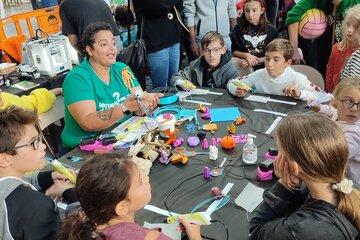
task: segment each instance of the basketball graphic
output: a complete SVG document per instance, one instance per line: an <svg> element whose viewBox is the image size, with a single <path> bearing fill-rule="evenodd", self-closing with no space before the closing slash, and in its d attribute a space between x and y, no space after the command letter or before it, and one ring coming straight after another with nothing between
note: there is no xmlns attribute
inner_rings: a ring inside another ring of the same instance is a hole
<svg viewBox="0 0 360 240"><path fill-rule="evenodd" d="M325 32L327 25L327 20L326 16L322 10L316 8L312 8L305 12L301 18L299 25L299 33L303 38L308 39L312 39L316 38L320 36Z"/></svg>

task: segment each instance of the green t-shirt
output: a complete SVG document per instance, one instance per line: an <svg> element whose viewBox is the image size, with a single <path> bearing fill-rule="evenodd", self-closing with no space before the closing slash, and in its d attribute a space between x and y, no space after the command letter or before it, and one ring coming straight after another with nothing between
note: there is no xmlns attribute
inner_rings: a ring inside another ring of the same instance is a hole
<svg viewBox="0 0 360 240"><path fill-rule="evenodd" d="M122 78L122 71L126 70L130 71L133 78L134 87L140 86L139 84L128 66L123 63L117 62L110 67L110 82L108 85L101 81L91 66L88 60L84 60L81 64L77 66L71 71L69 73L65 79L63 85L63 90L65 110L65 125L61 137L63 146L70 149L77 147L83 138L94 137L98 132L87 132L83 130L69 112L67 106L80 101L89 100L95 101L96 105L96 111L106 110L119 104L125 100L130 93L130 90L125 85ZM126 120L124 116L119 122Z"/></svg>

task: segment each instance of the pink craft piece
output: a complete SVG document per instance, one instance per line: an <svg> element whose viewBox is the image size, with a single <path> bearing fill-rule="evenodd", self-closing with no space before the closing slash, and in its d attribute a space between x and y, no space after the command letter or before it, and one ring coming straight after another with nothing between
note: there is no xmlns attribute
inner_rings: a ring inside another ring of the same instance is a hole
<svg viewBox="0 0 360 240"><path fill-rule="evenodd" d="M183 138L180 138L176 139L173 143L173 145L175 148L181 146L183 144L184 140Z"/></svg>
<svg viewBox="0 0 360 240"><path fill-rule="evenodd" d="M218 143L216 139L217 138L212 138L211 146L212 145L213 146L217 146L217 142Z"/></svg>
<svg viewBox="0 0 360 240"><path fill-rule="evenodd" d="M210 111L208 107L207 106L205 111L201 116L202 119L210 119L211 118Z"/></svg>
<svg viewBox="0 0 360 240"><path fill-rule="evenodd" d="M94 142L95 143L84 145L79 145L79 148L84 151L94 152L92 151L96 150L105 150L109 151L113 150L113 144L111 144L104 146L100 143L102 142L98 140Z"/></svg>
<svg viewBox="0 0 360 240"><path fill-rule="evenodd" d="M233 139L234 137L235 143L240 144L238 143L242 144L247 142L248 135L246 134L230 134L229 137L230 135ZM217 138L216 140L219 144L221 142L221 138Z"/></svg>
<svg viewBox="0 0 360 240"><path fill-rule="evenodd" d="M208 140L205 138L202 142L202 148L204 149L208 149L209 147Z"/></svg>

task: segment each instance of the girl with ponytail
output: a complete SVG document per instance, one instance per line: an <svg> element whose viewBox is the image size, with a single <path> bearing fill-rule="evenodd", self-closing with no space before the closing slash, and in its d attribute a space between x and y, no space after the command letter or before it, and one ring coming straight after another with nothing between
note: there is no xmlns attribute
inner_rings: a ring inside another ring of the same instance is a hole
<svg viewBox="0 0 360 240"><path fill-rule="evenodd" d="M113 153L111 154L99 155L85 162L78 174L76 186L76 193L82 209L76 214L67 219L62 228L59 238L59 240L89 240L93 239L134 240L147 239L170 240L170 238L163 234L157 229L147 229L136 224L134 220L134 216L135 212L143 208L151 199L151 190L148 176L142 175L136 165L131 161L123 158L117 154ZM200 226L192 224L181 218L180 221L191 240L197 240L201 239L200 232Z"/></svg>
<svg viewBox="0 0 360 240"><path fill-rule="evenodd" d="M274 162L275 172L280 179L270 190L265 193L263 202L259 207L250 223L250 239L335 239L339 240L358 239L360 226L360 192L353 187L353 182L345 177L346 165L348 157L348 145L344 134L337 124L325 116L317 114L297 114L288 117L279 124L275 135L279 153L278 157Z"/></svg>

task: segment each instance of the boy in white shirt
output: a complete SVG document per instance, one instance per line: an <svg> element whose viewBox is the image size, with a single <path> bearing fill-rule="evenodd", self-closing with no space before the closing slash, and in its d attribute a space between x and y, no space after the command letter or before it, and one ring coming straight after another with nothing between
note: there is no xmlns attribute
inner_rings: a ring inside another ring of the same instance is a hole
<svg viewBox="0 0 360 240"><path fill-rule="evenodd" d="M241 80L237 79L230 80L227 85L227 87L232 94L239 97L243 97L250 89L247 87L250 87L259 93L290 96L305 101L309 101L317 98L317 93L320 89L309 81L306 76L300 73L296 72L290 67L294 50L289 41L285 39L277 38L268 44L265 51L265 69L260 69L252 73Z"/></svg>

